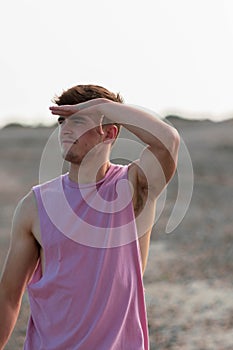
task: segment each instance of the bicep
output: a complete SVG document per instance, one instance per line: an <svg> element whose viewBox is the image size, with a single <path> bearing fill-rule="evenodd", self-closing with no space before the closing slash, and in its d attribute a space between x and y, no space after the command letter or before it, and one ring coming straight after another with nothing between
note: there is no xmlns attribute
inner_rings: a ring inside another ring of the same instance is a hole
<svg viewBox="0 0 233 350"><path fill-rule="evenodd" d="M173 175L176 168L176 161L172 157L170 153L167 149L163 148L156 150L156 155L148 145L143 151L140 158L137 162L137 170L138 186L148 191L148 196L151 198L157 198L162 191Z"/></svg>
<svg viewBox="0 0 233 350"><path fill-rule="evenodd" d="M37 242L31 232L31 219L28 210L28 203L20 203L16 209L13 220L12 227L10 248L9 249L2 276L1 283L12 299L17 300L20 298L35 269L39 255L39 247Z"/></svg>

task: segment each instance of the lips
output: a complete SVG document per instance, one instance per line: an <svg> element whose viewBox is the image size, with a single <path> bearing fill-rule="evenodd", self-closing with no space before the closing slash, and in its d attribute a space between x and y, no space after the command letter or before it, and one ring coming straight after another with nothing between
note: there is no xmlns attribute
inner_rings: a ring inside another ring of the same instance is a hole
<svg viewBox="0 0 233 350"><path fill-rule="evenodd" d="M61 143L76 144L76 141L74 140L61 140Z"/></svg>

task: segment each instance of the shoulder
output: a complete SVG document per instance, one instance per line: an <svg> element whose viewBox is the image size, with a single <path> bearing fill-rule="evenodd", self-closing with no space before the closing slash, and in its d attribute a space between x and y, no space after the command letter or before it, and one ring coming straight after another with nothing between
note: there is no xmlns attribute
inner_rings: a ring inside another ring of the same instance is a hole
<svg viewBox="0 0 233 350"><path fill-rule="evenodd" d="M22 198L18 203L15 210L13 220L13 226L16 225L19 227L29 228L32 227L34 220L36 217L37 211L37 207L35 197L32 189L31 191Z"/></svg>
<svg viewBox="0 0 233 350"><path fill-rule="evenodd" d="M36 191L44 190L56 187L60 183L64 180L62 179L67 176L67 172L66 174L60 175L57 177L50 180L48 180L35 186L32 187L33 192L38 192Z"/></svg>
<svg viewBox="0 0 233 350"><path fill-rule="evenodd" d="M33 192L33 190L30 190L19 202L16 209L18 209L19 212L23 214L26 212L33 212L36 207L36 203L35 196Z"/></svg>

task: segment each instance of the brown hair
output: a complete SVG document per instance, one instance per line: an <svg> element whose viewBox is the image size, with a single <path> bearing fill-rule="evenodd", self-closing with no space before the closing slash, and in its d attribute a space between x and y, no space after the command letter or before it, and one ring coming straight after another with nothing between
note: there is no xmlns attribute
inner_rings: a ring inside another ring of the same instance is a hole
<svg viewBox="0 0 233 350"><path fill-rule="evenodd" d="M122 103L124 102L123 99L119 93L114 93L101 86L89 84L87 85L79 85L72 87L65 91L59 96L56 95L53 100L53 102L60 106L61 105L72 105L77 104L88 101L89 100L100 98L105 98L115 102ZM118 129L118 133L119 135L120 125L116 123L113 124L116 125ZM105 123L106 125L108 122L106 118ZM111 124L113 123L108 123Z"/></svg>
<svg viewBox="0 0 233 350"><path fill-rule="evenodd" d="M120 95L119 93L115 94L112 92L101 86L88 84L90 85L79 85L72 87L61 94L61 96L55 96L53 100L57 105L72 105L88 101L88 100L100 98L105 98L111 100L115 102L123 103L123 99Z"/></svg>

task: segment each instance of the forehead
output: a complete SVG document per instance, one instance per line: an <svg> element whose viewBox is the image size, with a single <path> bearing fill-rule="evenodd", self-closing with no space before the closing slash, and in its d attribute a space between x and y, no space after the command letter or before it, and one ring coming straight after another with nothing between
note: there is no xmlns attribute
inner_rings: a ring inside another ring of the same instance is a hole
<svg viewBox="0 0 233 350"><path fill-rule="evenodd" d="M60 116L58 117L58 121L61 120L79 121L83 121L86 122L92 119L89 117L87 116L89 115L82 115L75 113L77 114L73 114L70 116Z"/></svg>
<svg viewBox="0 0 233 350"><path fill-rule="evenodd" d="M87 115L85 116L86 115L80 115L74 114L68 117L66 118L70 120L77 121L77 120L80 121L88 121L88 119L89 119Z"/></svg>

